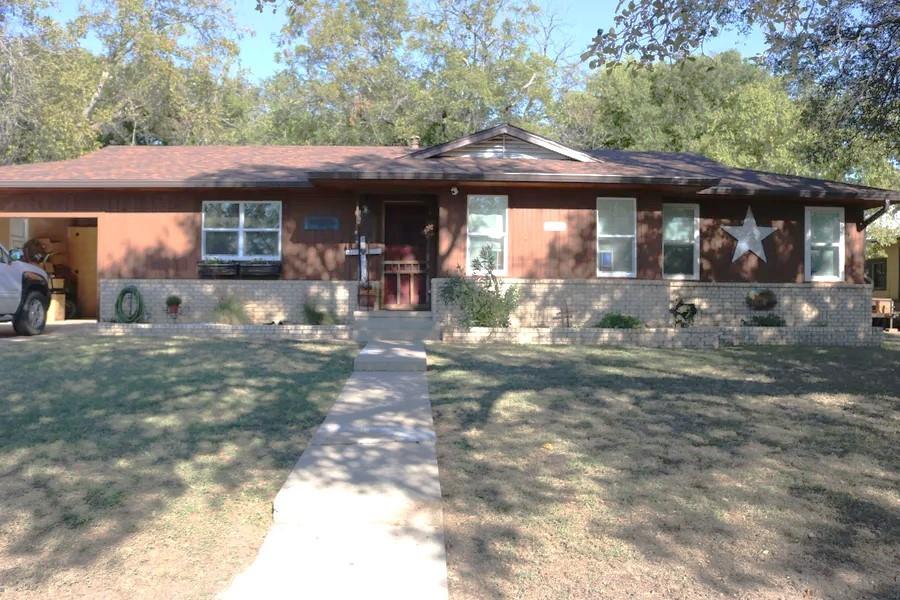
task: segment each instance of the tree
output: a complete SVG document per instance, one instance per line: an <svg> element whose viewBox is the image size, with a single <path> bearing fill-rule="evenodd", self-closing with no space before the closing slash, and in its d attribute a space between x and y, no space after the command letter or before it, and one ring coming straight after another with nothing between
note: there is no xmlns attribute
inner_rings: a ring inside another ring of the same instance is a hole
<svg viewBox="0 0 900 600"><path fill-rule="evenodd" d="M71 158L104 144L138 143L143 144L242 142L254 135L249 125L256 106L256 89L232 69L236 50L234 25L227 5L217 0L100 0L83 9L71 22L61 23L50 17L51 0L16 0L0 7L0 162L25 162ZM85 49L87 39L101 47L96 54Z"/></svg>
<svg viewBox="0 0 900 600"><path fill-rule="evenodd" d="M868 226L866 230L866 254L867 258L881 257L886 256L886 252L887 248L900 241L900 206L894 204L886 214Z"/></svg>
<svg viewBox="0 0 900 600"><path fill-rule="evenodd" d="M74 156L94 146L92 131L72 109L88 100L83 87L92 74L93 64L90 54L79 47L74 37L54 20L40 14L47 3L28 0L19 0L0 7L0 163L52 160Z"/></svg>
<svg viewBox="0 0 900 600"><path fill-rule="evenodd" d="M782 82L759 67L742 59L737 52L727 52L712 58L702 57L673 65L658 63L646 69L636 69L627 65L607 65L589 77L583 89L565 94L554 112L559 137L576 146L700 153L731 166L812 175L815 168L804 159L812 133L802 125L800 106L789 97Z"/></svg>
<svg viewBox="0 0 900 600"><path fill-rule="evenodd" d="M221 137L224 118L211 103L223 99L208 87L214 83L235 86L229 80L229 70L237 54L236 27L228 5L218 0L106 0L86 7L70 26L82 36L90 36L98 40L102 49L97 58L100 69L89 99L82 107L83 116L98 132L102 143L185 143L198 140L215 141Z"/></svg>
<svg viewBox="0 0 900 600"><path fill-rule="evenodd" d="M896 3L882 0L679 0L664 3L658 0L619 1L613 27L605 31L600 29L583 57L596 66L609 62L621 62L632 56L644 64L688 57L723 29L732 28L742 32L758 27L764 31L768 47L764 62L776 73L786 75L794 86L794 93L807 96L807 118L823 131L839 130L843 135L842 145L853 145L859 135L866 138L864 143L882 143L895 158L900 152L900 16Z"/></svg>
<svg viewBox="0 0 900 600"><path fill-rule="evenodd" d="M555 101L557 73L562 65L562 52L552 47L549 40L553 25L552 15L543 14L535 4L514 0L439 0L419 19L418 46L427 64L422 77L425 93L420 133L425 143L442 142L500 122L515 122L525 127L539 131L548 129L550 109Z"/></svg>
<svg viewBox="0 0 900 600"><path fill-rule="evenodd" d="M554 27L531 2L519 0L438 0L409 4L404 0L345 0L334 2L310 0L291 7L281 41L286 69L265 84L263 121L271 139L296 143L385 144L406 142L413 134L421 137L423 144L437 143L501 121L514 121L536 129L547 128L548 109L555 99L557 67L562 60L547 42L548 27Z"/></svg>
<svg viewBox="0 0 900 600"><path fill-rule="evenodd" d="M400 132L406 129L410 108L417 93L408 35L414 19L405 0L384 0L377 2L362 0L310 0L302 10L289 11L287 24L282 32L283 60L288 68L266 86L267 105L273 119L288 127L273 132L275 137L296 143L389 144L395 142ZM287 131L293 135L283 139ZM289 124L295 118L298 124Z"/></svg>

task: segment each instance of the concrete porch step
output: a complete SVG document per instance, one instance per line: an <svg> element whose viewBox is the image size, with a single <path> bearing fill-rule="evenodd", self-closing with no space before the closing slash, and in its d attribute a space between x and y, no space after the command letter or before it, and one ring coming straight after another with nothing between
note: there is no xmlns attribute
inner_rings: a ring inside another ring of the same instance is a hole
<svg viewBox="0 0 900 600"><path fill-rule="evenodd" d="M414 330L405 330L401 329L389 330L372 330L367 328L363 328L352 331L352 338L359 342L384 341L418 342L429 341L436 341L440 339L439 331L430 329Z"/></svg>
<svg viewBox="0 0 900 600"><path fill-rule="evenodd" d="M353 316L354 320L398 319L423 320L432 320L432 311L426 311L377 310L369 311L362 311L358 310L353 312Z"/></svg>
<svg viewBox="0 0 900 600"><path fill-rule="evenodd" d="M432 317L432 313L428 311L354 311L354 319L351 324L354 338L360 341L383 340L411 341L438 340L439 334Z"/></svg>

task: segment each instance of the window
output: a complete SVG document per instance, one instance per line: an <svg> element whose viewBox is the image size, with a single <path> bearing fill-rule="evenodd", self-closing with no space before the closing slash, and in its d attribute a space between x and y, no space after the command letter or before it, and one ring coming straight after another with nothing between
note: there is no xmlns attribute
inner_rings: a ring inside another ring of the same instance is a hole
<svg viewBox="0 0 900 600"><path fill-rule="evenodd" d="M597 275L612 277L634 277L636 272L636 202L635 198L601 197L597 199L596 219L597 225Z"/></svg>
<svg viewBox="0 0 900 600"><path fill-rule="evenodd" d="M887 290L887 258L877 258L866 261L866 278L873 286L874 290Z"/></svg>
<svg viewBox="0 0 900 600"><path fill-rule="evenodd" d="M328 216L309 216L304 218L304 229L308 231L337 231L340 227L340 221L338 217Z"/></svg>
<svg viewBox="0 0 900 600"><path fill-rule="evenodd" d="M202 222L202 254L204 258L213 258L243 260L260 259L281 260L281 202L242 201L224 202L203 202Z"/></svg>
<svg viewBox="0 0 900 600"><path fill-rule="evenodd" d="M472 274L472 261L477 258L484 247L490 247L496 258L496 274L506 274L507 269L508 239L508 200L506 196L472 195L468 197L467 230L467 272Z"/></svg>
<svg viewBox="0 0 900 600"><path fill-rule="evenodd" d="M663 274L665 278L680 279L699 279L699 206L695 204L663 204Z"/></svg>
<svg viewBox="0 0 900 600"><path fill-rule="evenodd" d="M805 257L805 271L806 279L810 281L842 281L844 277L844 212L842 207L806 207Z"/></svg>

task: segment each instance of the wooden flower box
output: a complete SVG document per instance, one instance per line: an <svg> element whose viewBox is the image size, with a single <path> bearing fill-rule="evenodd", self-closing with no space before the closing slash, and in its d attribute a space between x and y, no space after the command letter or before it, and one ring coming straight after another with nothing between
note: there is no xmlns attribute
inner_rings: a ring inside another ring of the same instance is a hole
<svg viewBox="0 0 900 600"><path fill-rule="evenodd" d="M200 262L198 265L198 274L201 279L215 279L236 278L238 274L239 265L235 262Z"/></svg>
<svg viewBox="0 0 900 600"><path fill-rule="evenodd" d="M240 264L239 269L239 274L241 278L256 279L276 279L280 277L281 271L281 262L245 262Z"/></svg>

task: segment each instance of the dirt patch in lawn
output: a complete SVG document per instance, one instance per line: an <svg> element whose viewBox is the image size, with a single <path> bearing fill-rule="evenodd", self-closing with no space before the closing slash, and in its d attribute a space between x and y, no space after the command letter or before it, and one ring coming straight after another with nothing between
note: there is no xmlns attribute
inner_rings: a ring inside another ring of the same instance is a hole
<svg viewBox="0 0 900 600"><path fill-rule="evenodd" d="M0 344L0 416L0 592L19 598L209 598L229 584L231 577L251 563L271 522L271 500L317 425L321 422L352 368L355 345L264 341L108 338L79 336Z"/></svg>
<svg viewBox="0 0 900 600"><path fill-rule="evenodd" d="M815 348L740 348L705 352L670 350L567 347L465 347L434 344L429 349L429 380L436 424L452 599L475 598L900 598L900 343L877 349Z"/></svg>

